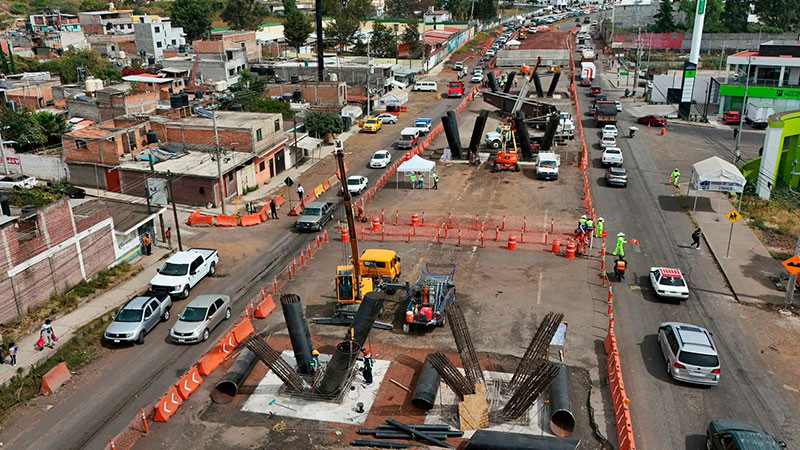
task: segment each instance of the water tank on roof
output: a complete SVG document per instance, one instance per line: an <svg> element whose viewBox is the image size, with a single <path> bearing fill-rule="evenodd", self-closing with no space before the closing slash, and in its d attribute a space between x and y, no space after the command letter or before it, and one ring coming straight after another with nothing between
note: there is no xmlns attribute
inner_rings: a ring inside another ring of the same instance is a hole
<svg viewBox="0 0 800 450"><path fill-rule="evenodd" d="M189 106L189 95L185 92L181 92L179 95L181 99L181 105L184 106Z"/></svg>
<svg viewBox="0 0 800 450"><path fill-rule="evenodd" d="M274 67L267 67L265 68L266 72L265 74L268 76L275 76L276 74Z"/></svg>
<svg viewBox="0 0 800 450"><path fill-rule="evenodd" d="M293 93L292 99L295 101L300 102L301 102L303 97L302 95L302 91L299 89L295 89Z"/></svg>
<svg viewBox="0 0 800 450"><path fill-rule="evenodd" d="M281 95L281 101L286 102L291 102L292 98L292 94L288 93L285 93Z"/></svg>
<svg viewBox="0 0 800 450"><path fill-rule="evenodd" d="M158 143L158 136L156 132L152 130L151 130L146 133L147 141L148 144L154 144Z"/></svg>
<svg viewBox="0 0 800 450"><path fill-rule="evenodd" d="M183 101L180 95L181 94L174 94L170 96L170 107L174 109L179 108L180 108L184 105L182 103Z"/></svg>
<svg viewBox="0 0 800 450"><path fill-rule="evenodd" d="M94 92L103 88L103 84L102 80L92 77L88 77L85 81L85 90L89 92Z"/></svg>
<svg viewBox="0 0 800 450"><path fill-rule="evenodd" d="M218 92L222 92L226 90L227 88L227 82L225 81L219 81L214 83L214 90Z"/></svg>
<svg viewBox="0 0 800 450"><path fill-rule="evenodd" d="M299 83L299 76L297 75L291 75L290 80L293 84Z"/></svg>
<svg viewBox="0 0 800 450"><path fill-rule="evenodd" d="M123 51L119 51L119 53L118 54L120 59L125 59L126 57L126 53Z"/></svg>

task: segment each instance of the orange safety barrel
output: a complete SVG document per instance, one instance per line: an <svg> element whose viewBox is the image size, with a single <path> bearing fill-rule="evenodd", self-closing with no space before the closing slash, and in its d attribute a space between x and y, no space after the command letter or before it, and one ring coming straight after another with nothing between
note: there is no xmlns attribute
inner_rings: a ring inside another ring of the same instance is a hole
<svg viewBox="0 0 800 450"><path fill-rule="evenodd" d="M375 231L379 231L380 229L380 218L378 217L373 217L372 220L372 230Z"/></svg>
<svg viewBox="0 0 800 450"><path fill-rule="evenodd" d="M341 226L341 239L343 243L349 243L350 241L349 231L347 227L343 226L342 228Z"/></svg>
<svg viewBox="0 0 800 450"><path fill-rule="evenodd" d="M575 241L571 240L567 242L566 249L566 259L575 259L576 245Z"/></svg>
<svg viewBox="0 0 800 450"><path fill-rule="evenodd" d="M555 239L553 240L552 249L552 253L557 255L560 254L560 243L559 239Z"/></svg>
<svg viewBox="0 0 800 450"><path fill-rule="evenodd" d="M415 212L416 213L413 213L411 218L412 226L417 227L419 224L419 214Z"/></svg>
<svg viewBox="0 0 800 450"><path fill-rule="evenodd" d="M516 235L512 234L510 234L508 240L508 250L512 250L512 251L517 249L517 240Z"/></svg>

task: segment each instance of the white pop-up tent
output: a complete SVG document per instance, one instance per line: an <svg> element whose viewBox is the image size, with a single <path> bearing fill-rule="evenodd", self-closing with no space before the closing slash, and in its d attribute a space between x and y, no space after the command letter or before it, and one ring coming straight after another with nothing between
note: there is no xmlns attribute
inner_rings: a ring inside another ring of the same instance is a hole
<svg viewBox="0 0 800 450"><path fill-rule="evenodd" d="M397 169L396 186L399 190L399 174L403 173L404 177L410 177L411 175L422 174L430 175L433 171L435 167L435 162L424 159L418 155L414 155L412 158L402 163ZM427 176L429 185L431 181L431 176Z"/></svg>
<svg viewBox="0 0 800 450"><path fill-rule="evenodd" d="M696 163L692 167L692 172L689 185L687 188L687 197L691 187L696 191L693 210L696 205L698 191L710 191L742 194L747 181L735 165L715 156Z"/></svg>

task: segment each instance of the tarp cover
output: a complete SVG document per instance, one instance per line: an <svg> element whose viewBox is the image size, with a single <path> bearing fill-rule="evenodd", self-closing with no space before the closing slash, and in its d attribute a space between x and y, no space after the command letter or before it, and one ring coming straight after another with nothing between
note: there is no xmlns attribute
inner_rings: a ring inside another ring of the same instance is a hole
<svg viewBox="0 0 800 450"><path fill-rule="evenodd" d="M406 173L417 172L431 172L435 166L435 162L426 160L418 155L414 155L411 159L401 164L398 168L398 172Z"/></svg>
<svg viewBox="0 0 800 450"><path fill-rule="evenodd" d="M742 193L747 180L733 164L718 157L714 156L694 164L691 179L692 188L699 191L735 192Z"/></svg>

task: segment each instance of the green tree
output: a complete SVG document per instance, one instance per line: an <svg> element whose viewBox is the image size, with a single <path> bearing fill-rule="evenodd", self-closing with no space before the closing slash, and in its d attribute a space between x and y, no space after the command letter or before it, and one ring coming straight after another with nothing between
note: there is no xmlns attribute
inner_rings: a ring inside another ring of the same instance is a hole
<svg viewBox="0 0 800 450"><path fill-rule="evenodd" d="M704 32L711 32L711 33L728 31L721 22L721 16L723 8L723 4L722 0L707 0L704 21ZM689 30L693 29L697 4L697 0L681 0L678 8L686 14L686 20L685 27Z"/></svg>
<svg viewBox="0 0 800 450"><path fill-rule="evenodd" d="M798 22L800 22L800 7L797 0L756 0L754 4L754 12L758 15L761 22L770 26L777 27L785 31L794 31L798 29Z"/></svg>
<svg viewBox="0 0 800 450"><path fill-rule="evenodd" d="M312 26L304 15L296 8L287 12L287 15L283 22L284 26L284 36L288 44L295 49L299 56L300 48L303 46L313 30Z"/></svg>
<svg viewBox="0 0 800 450"><path fill-rule="evenodd" d="M171 5L170 15L173 25L177 27L182 27L187 36L187 40L191 41L202 38L211 28L211 17L215 9L213 0L175 0Z"/></svg>
<svg viewBox="0 0 800 450"><path fill-rule="evenodd" d="M240 30L256 30L263 24L264 20L269 14L269 10L261 0L227 0L227 3L221 14L221 18L232 28Z"/></svg>
<svg viewBox="0 0 800 450"><path fill-rule="evenodd" d="M68 123L63 115L48 113L50 112L41 112L33 113L33 118L39 125L47 138L47 143L55 143L60 142L61 135L70 131L71 125Z"/></svg>
<svg viewBox="0 0 800 450"><path fill-rule="evenodd" d="M63 53L61 57L45 62L40 65L41 70L56 72L60 74L62 83L73 83L77 81L77 70L79 67L86 70L86 75L105 80L121 80L121 74L111 62L92 50L72 50Z"/></svg>
<svg viewBox="0 0 800 450"><path fill-rule="evenodd" d="M397 38L393 31L388 27L379 22L375 21L371 38L371 51L376 57L385 58L397 57Z"/></svg>
<svg viewBox="0 0 800 450"><path fill-rule="evenodd" d="M39 123L28 110L14 111L9 108L0 108L0 125L3 129L3 139L15 141L14 147L20 150L29 150L40 146L47 142L47 136Z"/></svg>
<svg viewBox="0 0 800 450"><path fill-rule="evenodd" d="M420 42L420 34L418 30L418 21L413 13L408 16L406 23L406 27L401 39L402 43L406 44L408 49L409 57L413 58L421 55L422 46Z"/></svg>
<svg viewBox="0 0 800 450"><path fill-rule="evenodd" d="M29 15L30 11L30 8L26 2L20 2L22 1L11 4L10 11L12 14L19 15Z"/></svg>
<svg viewBox="0 0 800 450"><path fill-rule="evenodd" d="M476 0L473 15L474 19L482 20L486 20L496 18L498 14L498 4L496 0Z"/></svg>
<svg viewBox="0 0 800 450"><path fill-rule="evenodd" d="M2 13L1 15L0 13L0 30L4 30L10 26L13 23L14 19L10 14L6 13Z"/></svg>
<svg viewBox="0 0 800 450"><path fill-rule="evenodd" d="M333 134L340 133L343 129L343 122L341 117L335 114L318 112L310 112L306 117L305 125L309 134L318 138L321 137L325 137L329 134Z"/></svg>
<svg viewBox="0 0 800 450"><path fill-rule="evenodd" d="M747 20L750 9L750 0L726 0L724 8L721 14L721 20L729 32L738 33L742 33L747 32Z"/></svg>
<svg viewBox="0 0 800 450"><path fill-rule="evenodd" d="M652 25L652 31L659 33L668 33L676 30L676 25L673 16L672 0L660 0L658 11L653 18L654 22Z"/></svg>
<svg viewBox="0 0 800 450"><path fill-rule="evenodd" d="M337 53L341 53L346 47L354 42L354 37L360 26L361 18L368 17L368 11L372 10L369 0L352 0L345 3L337 1L329 2L330 13L334 20L325 27L324 34L330 43L334 45L337 49Z"/></svg>
<svg viewBox="0 0 800 450"><path fill-rule="evenodd" d="M82 11L101 11L107 9L109 3L102 0L84 0L80 3L79 10Z"/></svg>
<svg viewBox="0 0 800 450"><path fill-rule="evenodd" d="M282 4L285 12L288 16L289 11L297 10L297 7L296 0L282 0Z"/></svg>

